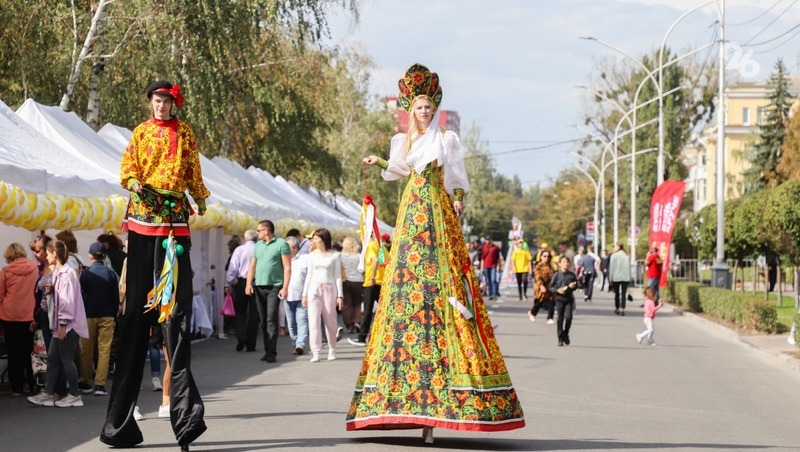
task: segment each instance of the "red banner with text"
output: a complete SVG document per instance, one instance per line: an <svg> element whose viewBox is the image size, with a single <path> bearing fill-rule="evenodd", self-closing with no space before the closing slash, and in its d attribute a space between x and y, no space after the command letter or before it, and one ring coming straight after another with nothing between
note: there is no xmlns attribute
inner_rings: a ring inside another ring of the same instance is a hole
<svg viewBox="0 0 800 452"><path fill-rule="evenodd" d="M666 286L668 273L670 268L669 253L672 236L684 194L685 182L669 180L658 186L652 197L650 211L650 218L649 249L657 248L663 265L659 287Z"/></svg>

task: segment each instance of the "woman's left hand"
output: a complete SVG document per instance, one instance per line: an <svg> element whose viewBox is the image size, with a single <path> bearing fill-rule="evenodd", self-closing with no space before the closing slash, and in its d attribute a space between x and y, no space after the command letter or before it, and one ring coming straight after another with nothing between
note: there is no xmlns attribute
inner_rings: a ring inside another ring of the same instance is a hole
<svg viewBox="0 0 800 452"><path fill-rule="evenodd" d="M66 325L59 325L58 334L58 339L63 342L66 338Z"/></svg>
<svg viewBox="0 0 800 452"><path fill-rule="evenodd" d="M464 214L463 213L463 201L459 200L455 200L453 204L456 215L459 217Z"/></svg>
<svg viewBox="0 0 800 452"><path fill-rule="evenodd" d="M337 305L339 310L341 311L343 308L343 298L341 297L337 297Z"/></svg>

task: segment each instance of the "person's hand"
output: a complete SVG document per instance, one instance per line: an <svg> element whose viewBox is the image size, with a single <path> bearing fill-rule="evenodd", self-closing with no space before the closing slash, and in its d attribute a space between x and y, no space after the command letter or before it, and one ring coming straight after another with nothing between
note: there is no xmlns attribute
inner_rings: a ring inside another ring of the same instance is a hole
<svg viewBox="0 0 800 452"><path fill-rule="evenodd" d="M199 216L203 216L206 212L206 208L202 208L198 207L197 213Z"/></svg>
<svg viewBox="0 0 800 452"><path fill-rule="evenodd" d="M307 308L308 306L308 298L305 296L303 296L302 299L301 304L302 302L302 306Z"/></svg>
<svg viewBox="0 0 800 452"><path fill-rule="evenodd" d="M245 294L248 295L253 295L253 287L249 281L246 285L245 290Z"/></svg>
<svg viewBox="0 0 800 452"><path fill-rule="evenodd" d="M142 185L138 183L134 183L131 187L131 191L141 194L142 192Z"/></svg>
<svg viewBox="0 0 800 452"><path fill-rule="evenodd" d="M343 308L343 298L341 297L337 297L337 305L339 310L341 311Z"/></svg>
<svg viewBox="0 0 800 452"><path fill-rule="evenodd" d="M67 332L66 331L66 325L59 325L58 332L58 338L61 342L65 341Z"/></svg>
<svg viewBox="0 0 800 452"><path fill-rule="evenodd" d="M288 287L283 287L279 292L279 298L282 300L286 300L286 299L288 295Z"/></svg>
<svg viewBox="0 0 800 452"><path fill-rule="evenodd" d="M38 321L37 323L34 319L29 325L29 331L34 332L35 332L38 327Z"/></svg>
<svg viewBox="0 0 800 452"><path fill-rule="evenodd" d="M571 289L575 288L576 284L575 282L572 282L567 286Z"/></svg>
<svg viewBox="0 0 800 452"><path fill-rule="evenodd" d="M453 204L454 210L457 216L460 217L463 213L463 201L459 200L455 200Z"/></svg>
<svg viewBox="0 0 800 452"><path fill-rule="evenodd" d="M362 160L362 164L373 165L377 164L378 162L378 157L374 155L369 155L371 156L364 157Z"/></svg>

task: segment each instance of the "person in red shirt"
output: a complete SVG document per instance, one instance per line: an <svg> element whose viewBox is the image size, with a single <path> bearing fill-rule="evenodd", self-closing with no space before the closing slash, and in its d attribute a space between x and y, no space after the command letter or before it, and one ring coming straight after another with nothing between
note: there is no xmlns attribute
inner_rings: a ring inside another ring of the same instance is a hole
<svg viewBox="0 0 800 452"><path fill-rule="evenodd" d="M499 287L497 275L497 268L500 261L500 248L492 241L490 237L486 237L486 241L481 254L481 269L484 273L487 282L490 300L495 300L499 295L498 293Z"/></svg>
<svg viewBox="0 0 800 452"><path fill-rule="evenodd" d="M655 295L658 299L659 293L659 284L661 277L663 264L663 260L659 254L657 245L654 245L651 251L649 252L645 261L646 273L648 281L648 287L652 287L655 291Z"/></svg>

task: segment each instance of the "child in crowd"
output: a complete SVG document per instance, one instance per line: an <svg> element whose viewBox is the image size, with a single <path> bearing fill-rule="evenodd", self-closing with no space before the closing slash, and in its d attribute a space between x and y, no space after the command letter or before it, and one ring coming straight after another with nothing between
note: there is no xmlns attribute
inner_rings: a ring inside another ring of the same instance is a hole
<svg viewBox="0 0 800 452"><path fill-rule="evenodd" d="M656 344L653 338L654 330L654 319L656 313L663 305L656 291L653 287L647 287L644 291L645 302L644 305L644 323L647 329L641 333L636 334L636 341L641 344L646 337L648 345L655 346Z"/></svg>

